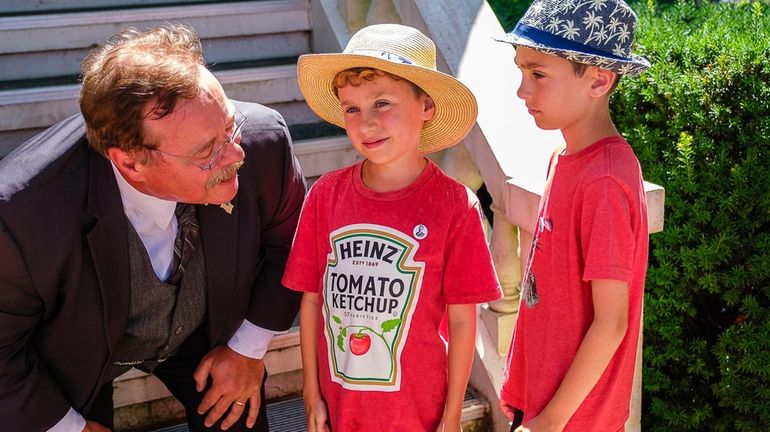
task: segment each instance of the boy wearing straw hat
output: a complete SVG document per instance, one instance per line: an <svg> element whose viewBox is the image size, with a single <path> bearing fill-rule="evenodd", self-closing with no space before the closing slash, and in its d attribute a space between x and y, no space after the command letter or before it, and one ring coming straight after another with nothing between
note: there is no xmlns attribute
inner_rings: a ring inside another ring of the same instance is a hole
<svg viewBox="0 0 770 432"><path fill-rule="evenodd" d="M614 126L609 111L609 97L620 75L637 75L650 66L646 59L631 54L637 16L620 0L573 1L535 0L513 31L500 40L516 46L516 62L523 75L518 92L538 126L544 129L560 129L567 145L555 151L550 164L538 220L522 283L522 299L501 394L501 408L516 422L524 421L520 431L621 431L628 416L639 332L648 247L646 204L639 164L632 150Z"/></svg>
<svg viewBox="0 0 770 432"><path fill-rule="evenodd" d="M298 61L299 85L310 107L323 119L345 128L354 148L365 158L361 163L324 175L314 185L304 205L283 281L287 287L304 292L300 315L301 341L304 372L304 394L309 431L417 431L460 430L461 408L474 350L476 304L499 298L500 291L483 231L478 200L468 189L447 176L423 155L449 147L462 139L475 122L477 107L472 93L457 80L436 70L435 44L416 29L388 24L366 27L354 35L342 54L304 55ZM443 316L448 316L449 349L438 333Z"/></svg>

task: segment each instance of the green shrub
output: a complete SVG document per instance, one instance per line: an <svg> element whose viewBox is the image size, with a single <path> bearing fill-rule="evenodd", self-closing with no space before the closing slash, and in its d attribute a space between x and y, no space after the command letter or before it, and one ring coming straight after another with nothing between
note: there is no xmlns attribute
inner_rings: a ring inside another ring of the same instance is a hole
<svg viewBox="0 0 770 432"><path fill-rule="evenodd" d="M532 1L530 0L488 0L488 2L506 32L511 31L521 17L525 13ZM668 4L676 2L678 0L662 0L656 3L663 4ZM632 8L635 10L639 7L637 4L631 3Z"/></svg>
<svg viewBox="0 0 770 432"><path fill-rule="evenodd" d="M611 104L616 125L635 148L647 180L666 187L665 231L652 235L645 301L643 389L643 430L666 431L770 431L770 211L770 10L759 3L727 4L702 3L698 8L692 2L666 6L643 2L632 4L639 16L638 49L651 60L653 67L639 78L624 78Z"/></svg>
<svg viewBox="0 0 770 432"><path fill-rule="evenodd" d="M506 32L511 31L520 18L527 9L531 1L529 0L489 0L488 2Z"/></svg>

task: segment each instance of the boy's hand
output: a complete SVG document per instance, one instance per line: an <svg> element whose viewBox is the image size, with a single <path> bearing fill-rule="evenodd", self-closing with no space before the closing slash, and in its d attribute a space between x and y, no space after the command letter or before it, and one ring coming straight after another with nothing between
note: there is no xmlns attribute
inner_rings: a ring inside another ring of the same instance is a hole
<svg viewBox="0 0 770 432"><path fill-rule="evenodd" d="M305 400L305 407L307 419L308 432L330 432L331 430L328 421L328 411L325 402L320 398L312 400Z"/></svg>
<svg viewBox="0 0 770 432"><path fill-rule="evenodd" d="M513 420L514 418L514 408L501 398L499 401L499 406L501 410L506 416L509 420Z"/></svg>
<svg viewBox="0 0 770 432"><path fill-rule="evenodd" d="M455 421L449 421L446 417L442 417L442 419L439 425L436 430L436 432L462 432L462 429L459 420Z"/></svg>
<svg viewBox="0 0 770 432"><path fill-rule="evenodd" d="M517 428L514 432L559 432L563 431L563 425L555 425L551 423L548 419L541 415L538 415L530 420L525 424Z"/></svg>

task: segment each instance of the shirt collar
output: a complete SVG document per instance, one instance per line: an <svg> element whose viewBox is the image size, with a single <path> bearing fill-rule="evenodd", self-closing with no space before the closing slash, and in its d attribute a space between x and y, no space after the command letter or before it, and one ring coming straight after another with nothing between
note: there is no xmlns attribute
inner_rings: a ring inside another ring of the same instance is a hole
<svg viewBox="0 0 770 432"><path fill-rule="evenodd" d="M151 221L161 229L165 230L172 221L177 203L173 201L164 200L141 192L128 183L112 162L111 163L124 207L124 212L128 215L133 212L139 213L144 217Z"/></svg>

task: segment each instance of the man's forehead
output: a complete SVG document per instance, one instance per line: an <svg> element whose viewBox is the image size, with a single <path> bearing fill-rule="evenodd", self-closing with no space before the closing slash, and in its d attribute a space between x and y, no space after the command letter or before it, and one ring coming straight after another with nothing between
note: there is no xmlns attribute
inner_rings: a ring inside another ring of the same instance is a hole
<svg viewBox="0 0 770 432"><path fill-rule="evenodd" d="M180 99L172 112L163 118L146 118L144 123L149 136L155 140L168 151L190 155L207 150L218 143L222 138L223 133L231 122L233 118L234 108L230 100L217 98L208 91L200 91L196 98L190 99Z"/></svg>

